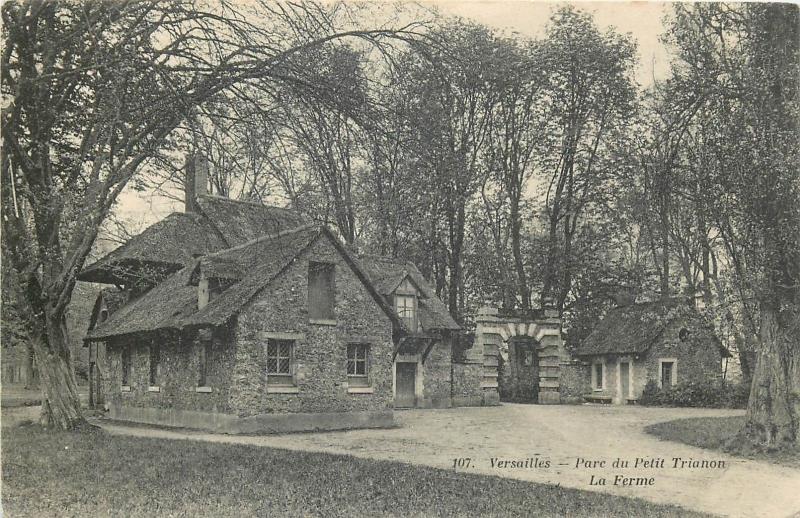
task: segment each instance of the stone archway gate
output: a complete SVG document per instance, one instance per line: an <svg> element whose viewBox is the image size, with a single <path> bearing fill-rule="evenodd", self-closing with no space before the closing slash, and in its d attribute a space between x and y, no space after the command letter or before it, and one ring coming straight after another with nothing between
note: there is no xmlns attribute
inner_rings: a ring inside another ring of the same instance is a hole
<svg viewBox="0 0 800 518"><path fill-rule="evenodd" d="M561 338L561 321L556 310L547 308L539 311L520 313L501 313L497 308L482 307L476 316L475 353L483 353L483 374L481 386L484 390L498 390L499 360L501 348L507 350L509 338L518 337L529 337L535 340L539 372L538 403L543 404L558 404L562 402L561 393L565 389L561 372L567 370L572 363Z"/></svg>

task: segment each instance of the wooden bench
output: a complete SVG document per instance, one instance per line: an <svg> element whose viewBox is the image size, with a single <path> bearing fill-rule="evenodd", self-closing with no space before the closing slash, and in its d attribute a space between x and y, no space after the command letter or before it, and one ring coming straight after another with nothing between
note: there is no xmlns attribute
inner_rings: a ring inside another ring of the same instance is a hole
<svg viewBox="0 0 800 518"><path fill-rule="evenodd" d="M589 403L610 404L612 403L612 396L600 395L588 394L584 395L584 399Z"/></svg>

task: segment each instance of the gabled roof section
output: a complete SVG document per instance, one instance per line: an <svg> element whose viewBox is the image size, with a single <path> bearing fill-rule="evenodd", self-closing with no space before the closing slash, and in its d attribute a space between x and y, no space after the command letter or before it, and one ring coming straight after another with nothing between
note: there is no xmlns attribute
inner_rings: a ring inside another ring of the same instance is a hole
<svg viewBox="0 0 800 518"><path fill-rule="evenodd" d="M388 297L407 276L420 289L421 295L418 300L419 314L419 321L424 329L434 329L455 330L462 329L451 316L447 308L436 295L435 291L413 263L400 259L365 254L359 256L359 260L376 288L383 296Z"/></svg>
<svg viewBox="0 0 800 518"><path fill-rule="evenodd" d="M116 288L103 288L98 294L91 313L88 329L89 332L94 328L100 316L100 312L105 309L110 317L115 311L124 305L128 298L128 292L120 290Z"/></svg>
<svg viewBox="0 0 800 518"><path fill-rule="evenodd" d="M259 237L267 235L273 235L308 224L308 220L293 210L272 206L233 200L227 198L209 195L201 195L196 198L201 212L217 229L229 246L236 246L245 244Z"/></svg>
<svg viewBox="0 0 800 518"><path fill-rule="evenodd" d="M270 262L286 253L294 253L298 241L306 243L320 232L319 226L306 225L272 235L268 235L256 238L244 244L216 252L200 258L200 267L203 274L206 278L237 280L245 278L253 269L262 265L265 261Z"/></svg>
<svg viewBox="0 0 800 518"><path fill-rule="evenodd" d="M227 243L206 218L198 214L177 212L169 215L162 220L150 226L141 233L80 272L77 277L81 281L108 283L117 283L136 270L142 268L142 263L147 263L170 272L192 263L195 256L212 252L228 247Z"/></svg>
<svg viewBox="0 0 800 518"><path fill-rule="evenodd" d="M356 259L341 244L327 228L308 226L285 232L270 238L259 238L245 244L199 259L168 278L146 293L122 307L87 335L87 339L104 339L112 336L166 329L179 330L188 327L197 327L221 325L227 322L258 294L297 260L315 242L321 238L328 239L335 246L393 324L394 329L407 332L402 322L374 287ZM236 281L211 301L201 310L197 309L198 289L192 282L193 273L204 267L215 274Z"/></svg>
<svg viewBox="0 0 800 518"><path fill-rule="evenodd" d="M320 235L320 228L307 228L298 231L286 233L272 239L260 239L236 249L226 250L221 254L206 258L200 263L205 276L212 277L220 275L225 279L240 279L209 302L207 306L193 314L184 324L191 326L216 325L223 324L240 311L259 291L267 286L295 261L297 257L313 243ZM203 268L209 268L211 272L206 272Z"/></svg>
<svg viewBox="0 0 800 518"><path fill-rule="evenodd" d="M391 320L395 329L406 331L404 324L377 291L357 260L326 227L307 226L282 233L271 239L257 239L247 244L209 256L201 261L201 268L209 268L203 272L205 276L232 279L242 279L228 288L185 323L189 326L219 325L227 321L240 310L284 271L320 238L328 239L342 256L384 312Z"/></svg>
<svg viewBox="0 0 800 518"><path fill-rule="evenodd" d="M577 354L582 356L607 354L644 353L656 342L666 327L676 319L695 320L703 320L701 315L689 303L685 298L674 298L666 301L661 301L631 304L610 310L578 348Z"/></svg>
<svg viewBox="0 0 800 518"><path fill-rule="evenodd" d="M197 204L200 209L200 214L177 212L169 215L80 272L77 277L81 281L108 283L125 283L129 275L141 277L143 268L149 264L160 274L174 272L191 263L195 257L245 244L261 236L272 235L307 224L307 220L296 212L287 209L207 195L197 196Z"/></svg>
<svg viewBox="0 0 800 518"><path fill-rule="evenodd" d="M197 287L190 285L189 279L194 266L187 266L169 277L139 297L129 302L110 315L108 319L87 334L87 339L101 339L113 336L152 331L158 329L179 329L183 326L186 319L196 312L198 293Z"/></svg>

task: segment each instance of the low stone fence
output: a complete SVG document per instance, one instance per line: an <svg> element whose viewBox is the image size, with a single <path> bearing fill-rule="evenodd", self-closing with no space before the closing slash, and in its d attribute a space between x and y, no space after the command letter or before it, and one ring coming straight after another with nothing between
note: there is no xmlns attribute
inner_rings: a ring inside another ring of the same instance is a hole
<svg viewBox="0 0 800 518"><path fill-rule="evenodd" d="M264 414L246 417L220 413L110 405L107 417L117 420L164 426L195 429L228 434L268 434L327 431L372 428L387 428L396 427L393 410L320 413L304 413Z"/></svg>

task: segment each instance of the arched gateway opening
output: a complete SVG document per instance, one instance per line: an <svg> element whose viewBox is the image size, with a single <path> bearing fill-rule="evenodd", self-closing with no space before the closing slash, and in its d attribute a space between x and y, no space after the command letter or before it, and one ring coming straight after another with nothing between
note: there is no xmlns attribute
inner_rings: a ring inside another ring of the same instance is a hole
<svg viewBox="0 0 800 518"><path fill-rule="evenodd" d="M531 402L543 404L557 404L561 402L561 368L571 363L561 338L561 323L556 310L547 308L523 313L502 313L495 308L483 307L476 317L476 345L483 347L484 359L483 387L499 389L501 396L508 395L507 400Z"/></svg>
<svg viewBox="0 0 800 518"><path fill-rule="evenodd" d="M525 336L515 336L508 339L505 354L501 349L501 360L498 375L499 393L501 401L528 403L538 403L539 383L539 360L537 352L537 343L533 338Z"/></svg>

